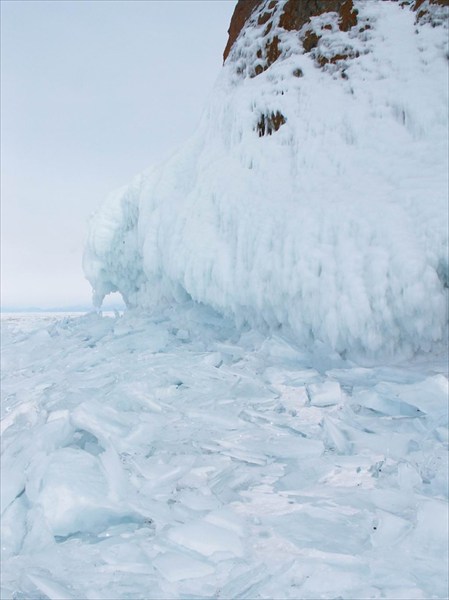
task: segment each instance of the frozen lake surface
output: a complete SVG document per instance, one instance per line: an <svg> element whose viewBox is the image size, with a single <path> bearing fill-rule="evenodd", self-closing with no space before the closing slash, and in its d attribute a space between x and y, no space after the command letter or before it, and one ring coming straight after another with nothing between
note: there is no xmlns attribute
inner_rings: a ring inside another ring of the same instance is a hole
<svg viewBox="0 0 449 600"><path fill-rule="evenodd" d="M230 324L208 309L189 306L148 316L137 312L120 315L2 314L2 554L2 599L266 598L447 598L448 474L448 398L447 355L428 355L403 363L361 367L341 358L306 354L279 336L265 337L253 331L237 333Z"/></svg>

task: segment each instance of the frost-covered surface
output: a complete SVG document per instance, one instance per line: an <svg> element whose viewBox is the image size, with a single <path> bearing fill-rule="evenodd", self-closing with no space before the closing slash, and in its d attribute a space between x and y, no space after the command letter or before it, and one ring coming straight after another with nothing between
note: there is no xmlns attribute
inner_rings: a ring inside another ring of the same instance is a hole
<svg viewBox="0 0 449 600"><path fill-rule="evenodd" d="M1 598L20 600L48 599L275 598L447 598L447 495L448 454L447 355L434 355L400 364L362 368L336 355L325 358L308 355L278 336L265 337L248 329L241 332L209 309L187 304L182 308L152 313L131 312L119 317L10 316L2 318L2 584Z"/></svg>
<svg viewBox="0 0 449 600"><path fill-rule="evenodd" d="M107 293L119 290L131 310L120 316L5 315L2 319L2 598L15 600L60 599L343 598L446 598L448 589L448 386L446 338L448 286L447 129L447 29L442 8L419 21L406 3L357 2L359 25L346 33L338 30L336 13L311 19L320 40L310 53L302 52L301 33L278 31L281 56L268 70L252 78L261 34L259 27L245 27L218 79L198 131L175 156L112 195L92 220L83 264L99 305ZM279 112L285 122L272 135L258 136L258 124Z"/></svg>
<svg viewBox="0 0 449 600"><path fill-rule="evenodd" d="M109 291L120 290L129 306L151 307L165 301L192 299L207 304L240 324L249 323L261 330L281 331L307 347L316 344L355 356L410 355L418 349L426 351L444 341L447 331L448 268L447 145L447 26L415 21L416 13L397 2L354 2L359 11L358 26L345 33L338 30L336 13L312 18L313 29L321 35L318 47L305 54L297 32L278 31L282 57L256 78L251 76L263 26L247 27L233 48L215 86L197 133L167 162L136 178L129 186L112 195L92 220L84 264L98 304ZM278 110L287 121L271 136L258 137L257 122ZM329 60L338 55L349 57L319 68L319 57Z"/></svg>

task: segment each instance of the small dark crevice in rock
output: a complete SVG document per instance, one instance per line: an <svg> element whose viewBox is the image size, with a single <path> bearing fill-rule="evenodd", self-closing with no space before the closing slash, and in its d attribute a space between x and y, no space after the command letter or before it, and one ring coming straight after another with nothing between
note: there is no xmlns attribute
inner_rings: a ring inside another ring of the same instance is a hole
<svg viewBox="0 0 449 600"><path fill-rule="evenodd" d="M270 21L267 26L263 33L263 37L267 36L270 31L271 31L272 27L272 23Z"/></svg>
<svg viewBox="0 0 449 600"><path fill-rule="evenodd" d="M275 114L273 111L270 115L261 115L261 116L257 124L257 129L259 137L267 135L272 135L273 131L278 131L279 129L286 121L285 117L277 110Z"/></svg>
<svg viewBox="0 0 449 600"><path fill-rule="evenodd" d="M272 40L268 42L266 47L267 51L267 68L277 60L281 54L281 52L279 48L279 44L280 40L278 36L274 36Z"/></svg>
<svg viewBox="0 0 449 600"><path fill-rule="evenodd" d="M281 49L280 51L279 44L280 40L278 36L274 36L272 39L268 40L264 48L265 52L265 64L257 64L254 68L254 72L253 77L258 75L265 71L278 59L281 54ZM263 56L263 50L259 48L256 54L257 58L262 60Z"/></svg>
<svg viewBox="0 0 449 600"><path fill-rule="evenodd" d="M319 55L317 59L318 64L322 67L328 64L336 64L338 61L345 60L359 57L359 53L357 50L354 54L350 52L346 54L336 54L330 58Z"/></svg>
<svg viewBox="0 0 449 600"><path fill-rule="evenodd" d="M317 46L320 39L318 35L313 32L309 30L306 34L303 40L303 46L306 53L310 52L311 50Z"/></svg>
<svg viewBox="0 0 449 600"><path fill-rule="evenodd" d="M340 14L339 27L341 31L348 31L358 23L357 18L358 10L353 8L353 0L347 0L341 7L339 13Z"/></svg>
<svg viewBox="0 0 449 600"><path fill-rule="evenodd" d="M272 16L272 14L268 12L264 12L266 13L261 14L258 19L258 24L261 25L267 23Z"/></svg>

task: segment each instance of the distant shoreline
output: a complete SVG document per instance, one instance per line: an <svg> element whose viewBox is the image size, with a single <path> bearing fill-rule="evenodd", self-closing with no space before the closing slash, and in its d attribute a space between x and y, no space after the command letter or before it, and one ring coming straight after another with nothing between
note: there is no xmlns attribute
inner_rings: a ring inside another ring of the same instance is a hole
<svg viewBox="0 0 449 600"><path fill-rule="evenodd" d="M79 306L73 307L52 307L48 308L30 307L21 308L13 307L0 307L0 314L33 313L83 313L96 312L96 308L92 306L80 307ZM116 311L123 311L127 308L124 306L107 306L100 309L101 312Z"/></svg>

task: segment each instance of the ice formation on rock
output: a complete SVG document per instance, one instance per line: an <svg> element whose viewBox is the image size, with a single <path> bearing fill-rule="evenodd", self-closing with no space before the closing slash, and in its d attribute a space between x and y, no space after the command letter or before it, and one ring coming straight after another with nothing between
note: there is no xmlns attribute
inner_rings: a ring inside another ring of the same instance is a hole
<svg viewBox="0 0 449 600"><path fill-rule="evenodd" d="M92 219L84 260L84 270L94 289L94 300L99 306L106 294L119 290L129 307L147 307L190 299L210 306L241 324L281 331L303 345L318 345L341 352L372 355L426 351L445 340L447 328L448 272L447 141L447 0L415 2L331 0L325 13L320 0L308 3L310 14L302 15L299 2L260 0L245 3L245 14L236 15L223 66L195 135L166 162L137 177L130 185L112 194Z"/></svg>

